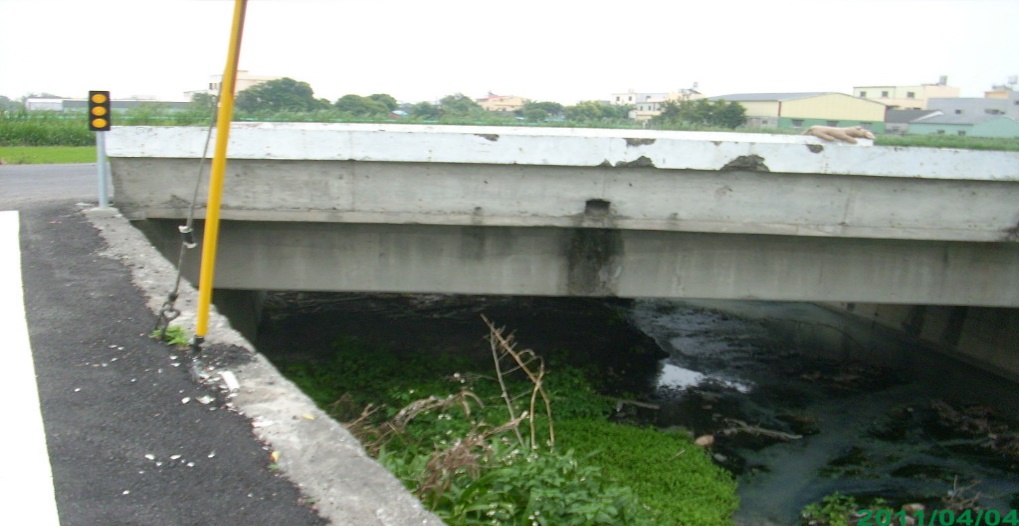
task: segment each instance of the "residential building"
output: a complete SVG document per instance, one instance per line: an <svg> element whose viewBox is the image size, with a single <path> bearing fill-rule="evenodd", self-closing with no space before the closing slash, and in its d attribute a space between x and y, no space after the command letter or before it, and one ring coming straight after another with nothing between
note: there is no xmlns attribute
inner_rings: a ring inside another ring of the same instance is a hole
<svg viewBox="0 0 1019 526"><path fill-rule="evenodd" d="M941 111L947 115L965 115L969 116L996 115L1002 115L1019 120L1019 91L995 93L995 98L936 98L929 101L929 109L935 109Z"/></svg>
<svg viewBox="0 0 1019 526"><path fill-rule="evenodd" d="M529 100L525 98L517 96L503 96L494 94L489 92L488 96L484 98L475 101L488 111L507 112L512 112L522 109Z"/></svg>
<svg viewBox="0 0 1019 526"><path fill-rule="evenodd" d="M665 99L669 93L663 92L650 93L648 92L635 92L632 88L624 93L611 93L610 103L614 105L631 105L635 106L641 103L647 103L656 100L660 101Z"/></svg>
<svg viewBox="0 0 1019 526"><path fill-rule="evenodd" d="M940 134L979 137L1019 138L1019 93L1008 86L996 86L993 90L986 92L984 98L933 98L928 101L929 108L937 113L910 121L908 134Z"/></svg>
<svg viewBox="0 0 1019 526"><path fill-rule="evenodd" d="M30 97L25 99L24 106L26 111L63 111L63 98L56 98Z"/></svg>
<svg viewBox="0 0 1019 526"><path fill-rule="evenodd" d="M991 90L985 92L985 98L994 99L1008 99L1014 96L1016 85L1019 84L1019 76L1012 76L1008 78L1008 83L1003 85L994 85Z"/></svg>
<svg viewBox="0 0 1019 526"><path fill-rule="evenodd" d="M884 133L887 106L883 103L834 92L805 92L801 93L756 93L732 94L707 98L711 101L724 100L728 102L739 102L746 110L747 126L787 129L803 129L815 125L840 126L862 126L876 133Z"/></svg>
<svg viewBox="0 0 1019 526"><path fill-rule="evenodd" d="M1019 138L1019 92L1014 90L1015 82L1010 78L1010 84L993 87L983 98L968 98L952 97L927 99L927 110L889 110L886 119L886 132L891 133L907 133L913 135L933 134L978 137L1011 138Z"/></svg>
<svg viewBox="0 0 1019 526"><path fill-rule="evenodd" d="M1019 138L1019 121L1003 115L965 115L945 114L938 112L938 114L910 122L908 134L913 135L924 135L928 134L999 138Z"/></svg>
<svg viewBox="0 0 1019 526"><path fill-rule="evenodd" d="M272 80L277 80L285 77L276 76L254 75L246 70L238 70L236 75L235 84L235 93L239 92L265 82ZM222 84L222 74L218 75L211 75L208 90L201 90L191 93L202 92L213 95L218 95L220 89Z"/></svg>
<svg viewBox="0 0 1019 526"><path fill-rule="evenodd" d="M895 109L927 109L929 100L933 98L944 98L959 97L960 93L959 88L947 86L947 77L942 76L937 84L926 84L906 86L883 85L877 86L854 86L852 95L862 99L875 100Z"/></svg>
<svg viewBox="0 0 1019 526"><path fill-rule="evenodd" d="M886 114L885 123L885 134L905 135L908 131L911 123L919 121L926 118L936 116L941 114L941 112L934 110L909 109L905 110L895 109L889 109Z"/></svg>
<svg viewBox="0 0 1019 526"><path fill-rule="evenodd" d="M639 101L632 104L635 108L629 112L629 118L641 122L647 121L661 114L662 109L661 107L664 102L671 101L677 102L687 100L696 100L704 97L702 94L694 89L687 89L683 88L675 92L662 93L633 93L634 98ZM613 104L623 105L614 101L624 98L630 98L630 93L625 94L613 94Z"/></svg>

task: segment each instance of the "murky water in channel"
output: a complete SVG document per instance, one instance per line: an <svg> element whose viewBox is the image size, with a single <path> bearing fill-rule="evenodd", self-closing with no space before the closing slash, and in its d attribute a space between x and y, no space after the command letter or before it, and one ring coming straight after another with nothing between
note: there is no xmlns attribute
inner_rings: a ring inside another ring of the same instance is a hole
<svg viewBox="0 0 1019 526"><path fill-rule="evenodd" d="M1003 510L1014 508L1013 497L1019 490L1019 470L1002 455L984 454L980 446L953 450L952 444L971 445L969 441L933 436L926 422L932 417L931 400L990 407L1001 418L1014 420L1017 415L1016 385L899 339L890 333L876 335L866 324L809 304L711 302L637 301L629 312L636 326L657 340L672 355L665 362L655 397L662 406L659 425L681 424L699 433L726 429L726 418L762 428L791 434L808 432L798 439L761 441L748 432L716 438L716 458L738 473L741 506L736 523L750 525L795 525L800 508L832 492L878 496L897 502L936 498L950 490L957 479L960 487L980 480L970 491L982 494L981 504Z"/></svg>
<svg viewBox="0 0 1019 526"><path fill-rule="evenodd" d="M611 305L644 334L620 326L609 308L593 308L589 300L542 298L491 298L390 295L334 295L319 301L280 302L261 331L258 348L269 356L328 352L328 341L341 333L392 348L449 349L486 353L481 312L517 331L523 344L536 349L563 348L583 349L587 360L611 360L634 345L658 345L669 354L657 367L635 368L632 363L606 362L603 368L628 381L622 392L646 389L645 396L660 408L637 415L663 427L682 426L697 434L716 433L711 453L718 462L736 473L742 503L736 523L756 526L796 524L800 508L834 491L857 495L882 496L895 503L925 499L933 503L954 485L981 481L971 491L980 491L982 505L1005 511L1016 506L1012 499L1019 491L1019 465L974 444L977 440L940 436L928 425L934 413L931 400L944 400L960 408L972 403L992 409L1003 420L1019 421L1019 405L1014 384L913 345L888 332L876 334L869 325L808 303L650 301L615 302ZM770 438L746 430L773 432L788 440Z"/></svg>

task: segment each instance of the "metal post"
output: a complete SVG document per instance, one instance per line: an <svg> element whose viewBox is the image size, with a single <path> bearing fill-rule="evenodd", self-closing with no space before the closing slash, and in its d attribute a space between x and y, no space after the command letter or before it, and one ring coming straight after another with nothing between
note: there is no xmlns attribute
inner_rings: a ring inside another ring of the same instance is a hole
<svg viewBox="0 0 1019 526"><path fill-rule="evenodd" d="M98 208L107 208L109 203L107 192L108 192L109 171L105 145L105 138L106 132L102 131L95 131L97 156L98 190Z"/></svg>
<svg viewBox="0 0 1019 526"><path fill-rule="evenodd" d="M221 201L225 174L227 148L234 101L234 94L243 25L247 0L235 0L234 15L226 66L224 71L217 122L217 130L214 156L212 162L204 231L199 283L199 293L195 336L191 346L196 355L207 334L211 304L218 239Z"/></svg>

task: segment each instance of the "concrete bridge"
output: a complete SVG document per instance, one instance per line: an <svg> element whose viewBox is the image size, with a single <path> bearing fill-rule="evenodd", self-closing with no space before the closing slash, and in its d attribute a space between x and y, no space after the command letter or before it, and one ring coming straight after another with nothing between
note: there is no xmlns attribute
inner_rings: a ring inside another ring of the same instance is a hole
<svg viewBox="0 0 1019 526"><path fill-rule="evenodd" d="M1017 307L1019 296L1019 153L888 147L829 143L807 136L629 130L344 124L244 123L232 128L222 216L223 220L216 284L225 289L351 291L749 299L925 305ZM127 127L113 129L108 141L117 207L131 219L183 219L187 212L206 135L203 128ZM165 230L176 244L176 222Z"/></svg>

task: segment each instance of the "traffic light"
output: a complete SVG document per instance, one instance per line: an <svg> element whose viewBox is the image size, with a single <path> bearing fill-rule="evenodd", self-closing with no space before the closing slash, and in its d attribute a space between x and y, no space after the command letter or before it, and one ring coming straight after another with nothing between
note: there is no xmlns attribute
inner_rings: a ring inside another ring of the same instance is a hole
<svg viewBox="0 0 1019 526"><path fill-rule="evenodd" d="M110 130L111 124L111 107L109 91L90 91L88 103L89 121L89 129L92 131L106 131Z"/></svg>

